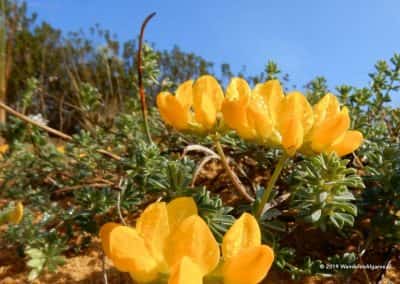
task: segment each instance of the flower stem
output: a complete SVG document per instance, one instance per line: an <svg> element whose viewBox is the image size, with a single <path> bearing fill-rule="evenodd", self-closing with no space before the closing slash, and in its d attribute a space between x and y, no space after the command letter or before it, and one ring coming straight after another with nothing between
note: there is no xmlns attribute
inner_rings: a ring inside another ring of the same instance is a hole
<svg viewBox="0 0 400 284"><path fill-rule="evenodd" d="M221 159L221 161L231 180L235 188L239 195L240 195L248 201L253 203L254 199L254 198L247 193L246 189L237 176L233 171L229 165L228 161L225 155L221 144L219 140L219 136L218 135L214 138L215 142L216 150Z"/></svg>
<svg viewBox="0 0 400 284"><path fill-rule="evenodd" d="M289 157L286 153L285 154L284 152L275 168L271 178L268 181L267 186L262 196L256 215L256 218L260 218L263 213L263 210L265 206L268 201L274 187L281 173L285 163Z"/></svg>
<svg viewBox="0 0 400 284"><path fill-rule="evenodd" d="M138 78L139 92L141 103L141 108L143 119L143 124L147 139L149 144L151 144L152 140L148 123L148 113L145 93L143 83L143 78L142 80L143 75L142 56L142 48L144 35L144 31L147 24L156 13L151 13L153 14L148 15L142 24L139 39L139 45L137 55L137 68Z"/></svg>

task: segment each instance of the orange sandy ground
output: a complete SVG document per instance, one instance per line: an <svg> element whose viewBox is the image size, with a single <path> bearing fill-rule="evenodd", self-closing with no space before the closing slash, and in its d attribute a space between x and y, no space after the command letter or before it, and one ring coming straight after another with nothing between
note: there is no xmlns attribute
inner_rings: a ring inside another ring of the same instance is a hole
<svg viewBox="0 0 400 284"><path fill-rule="evenodd" d="M102 254L98 240L87 251L84 255L80 255L68 258L65 264L53 273L46 273L32 283L36 284L43 283L61 284L68 283L91 284L104 283L104 276L102 268ZM4 249L0 251L0 284L16 284L29 283L27 279L28 270L24 263L24 261L15 254L15 251L8 251ZM339 283L343 281L332 279L326 279L322 280L314 277L309 277L298 282L292 282L288 276L273 270L269 274L264 284L297 283L307 284L328 283L332 284ZM126 273L120 273L111 266L110 262L106 260L105 267L108 277L109 283L133 283ZM381 284L400 283L400 260L395 261L393 260L391 264L392 269L390 269L386 272L385 279ZM350 283L366 283L361 274L359 276L353 277Z"/></svg>

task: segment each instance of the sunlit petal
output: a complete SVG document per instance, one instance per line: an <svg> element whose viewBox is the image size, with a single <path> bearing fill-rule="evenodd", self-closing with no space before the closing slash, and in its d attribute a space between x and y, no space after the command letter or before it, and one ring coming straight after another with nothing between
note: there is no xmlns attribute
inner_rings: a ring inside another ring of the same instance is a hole
<svg viewBox="0 0 400 284"><path fill-rule="evenodd" d="M157 276L157 263L147 248L143 239L134 228L120 225L112 229L109 233L108 242L109 240L109 257L113 262L116 268L121 271L129 272L136 281L143 282L148 282L154 280Z"/></svg>
<svg viewBox="0 0 400 284"><path fill-rule="evenodd" d="M99 235L101 240L102 246L103 249L107 257L111 258L110 249L110 234L113 229L121 225L119 224L111 222L105 224L100 228Z"/></svg>
<svg viewBox="0 0 400 284"><path fill-rule="evenodd" d="M156 202L149 205L143 212L138 219L136 225L136 229L139 234L145 241L147 247L154 258L161 266L165 266L165 262L163 252L167 236L169 235L170 231L168 220L168 215L166 203L162 202Z"/></svg>
<svg viewBox="0 0 400 284"><path fill-rule="evenodd" d="M165 249L165 256L168 263L171 267L177 264L186 256L190 257L200 268L203 275L207 274L217 266L220 256L218 244L209 228L202 218L196 215L192 215L184 220L170 236L168 242L168 244Z"/></svg>
<svg viewBox="0 0 400 284"><path fill-rule="evenodd" d="M256 284L261 282L265 277L270 269L272 264L274 260L274 254L273 250L269 247L265 245L261 245L259 246L253 247L241 250L237 255L229 259L224 263L223 270L224 280L224 284Z"/></svg>
<svg viewBox="0 0 400 284"><path fill-rule="evenodd" d="M233 78L230 82L227 88L226 92L226 96L223 102L222 107L222 111L225 123L231 128L237 131L240 136L245 139L251 139L255 138L255 129L249 125L248 116L248 108L250 100L251 94L251 90L248 84L244 79L240 78Z"/></svg>
<svg viewBox="0 0 400 284"><path fill-rule="evenodd" d="M203 279L203 274L199 266L194 262L193 262L191 258L186 256L178 263L172 268L171 273L168 284L203 284L202 277Z"/></svg>
<svg viewBox="0 0 400 284"><path fill-rule="evenodd" d="M156 103L159 110L162 118L165 122L173 127L178 130L186 130L188 127L190 116L189 109L185 108L178 100L176 97L167 92L161 92L157 97Z"/></svg>
<svg viewBox="0 0 400 284"><path fill-rule="evenodd" d="M334 152L339 156L343 156L348 154L354 151L359 148L363 141L363 136L361 132L357 131L347 131L344 135L329 147L328 152Z"/></svg>
<svg viewBox="0 0 400 284"><path fill-rule="evenodd" d="M280 115L278 122L278 129L282 138L282 146L290 156L292 155L303 145L304 137L312 127L313 123L313 111L306 98L300 92L292 92L287 95L280 105L279 110Z"/></svg>
<svg viewBox="0 0 400 284"><path fill-rule="evenodd" d="M210 129L215 125L217 114L221 109L222 102L224 97L223 92L217 80L213 77L209 75L204 75L199 78L193 85L193 105L195 114L195 118L197 122L201 124L205 129Z"/></svg>
<svg viewBox="0 0 400 284"><path fill-rule="evenodd" d="M193 80L188 80L181 84L176 91L176 98L185 109L189 109L192 106L193 102L193 93L192 95Z"/></svg>
<svg viewBox="0 0 400 284"><path fill-rule="evenodd" d="M167 204L168 220L171 232L172 230L173 232L177 225L178 225L185 219L190 216L199 214L198 213L197 206L193 198L191 197L178 197L180 198L176 198Z"/></svg>
<svg viewBox="0 0 400 284"><path fill-rule="evenodd" d="M266 139L270 137L272 133L273 129L273 123L268 111L265 106L264 102L258 97L252 99L248 107L247 116L249 127L254 130L258 138L262 139Z"/></svg>
<svg viewBox="0 0 400 284"><path fill-rule="evenodd" d="M348 112L348 108L344 107L341 112L336 115L332 117L327 117L318 127L318 128L313 131L312 136L312 149L317 152L321 152L326 150L336 139L344 134L348 129L350 125L350 120Z"/></svg>
<svg viewBox="0 0 400 284"><path fill-rule="evenodd" d="M279 118L279 106L281 102L284 98L283 90L279 81L277 80L270 80L262 84L257 84L253 91L254 94L263 97L263 98L270 113L273 124L275 124Z"/></svg>
<svg viewBox="0 0 400 284"><path fill-rule="evenodd" d="M328 117L332 117L337 115L340 111L340 106L337 97L329 93L328 93L321 99L320 99L318 103L314 105L313 109L314 113L315 123L317 126L322 122Z"/></svg>
<svg viewBox="0 0 400 284"><path fill-rule="evenodd" d="M243 213L241 217L236 221L226 233L223 238L222 247L222 251L224 259L228 259L238 254L242 249L249 248L260 245L261 243L261 234L259 226L254 216L248 213Z"/></svg>

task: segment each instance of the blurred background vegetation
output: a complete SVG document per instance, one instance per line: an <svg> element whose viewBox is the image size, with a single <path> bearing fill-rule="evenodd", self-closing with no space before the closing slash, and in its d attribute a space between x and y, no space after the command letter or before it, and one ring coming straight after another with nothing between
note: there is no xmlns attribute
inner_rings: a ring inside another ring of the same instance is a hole
<svg viewBox="0 0 400 284"><path fill-rule="evenodd" d="M45 22L38 23L36 15L27 13L27 4L6 0L2 0L2 9L6 15L1 31L1 60L0 67L4 71L0 80L1 91L0 96L1 100L13 105L23 100L27 90L31 89L33 83L37 92L30 108L22 111L33 113L41 113L50 125L69 133L76 131L75 126L90 128L95 119L107 123L119 112L126 108L126 99L137 93L136 62L137 39L122 43L111 32L96 25L87 31L78 31L65 34ZM146 69L153 68L158 65L158 73L145 73L147 94L152 98L162 89L173 87L182 81L212 72L214 64L195 54L184 52L177 46L170 50L157 50L153 45L147 45L144 49ZM93 96L98 100L97 107L101 109L102 117L86 117L94 114L86 112L85 104L95 104ZM222 73L220 80L226 80L233 75L228 64L220 66ZM91 93L91 98L82 98L81 93ZM0 121L4 121L4 111L0 110ZM260 76L254 76L252 80L261 81Z"/></svg>

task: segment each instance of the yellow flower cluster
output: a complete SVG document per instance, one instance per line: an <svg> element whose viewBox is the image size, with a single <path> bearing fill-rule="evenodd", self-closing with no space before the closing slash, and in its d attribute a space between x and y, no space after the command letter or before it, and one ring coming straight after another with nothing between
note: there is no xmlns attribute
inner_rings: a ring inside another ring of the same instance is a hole
<svg viewBox="0 0 400 284"><path fill-rule="evenodd" d="M176 91L176 95L174 96L168 92L161 92L157 97L157 105L160 111L160 114L167 124L169 124L178 130L185 130L192 129L200 132L212 129L215 125L217 120L217 116L221 109L221 106L224 99L223 91L216 79L208 75L204 75L195 82L191 80L187 81L180 85Z"/></svg>
<svg viewBox="0 0 400 284"><path fill-rule="evenodd" d="M278 80L270 80L264 83L258 84L252 90L244 79L234 77L229 84L224 95L217 81L209 75L201 76L195 83L191 81L184 82L177 90L175 96L167 92L160 93L157 98L157 103L161 116L165 122L180 131L190 130L207 132L216 128L218 117L227 126L237 132L243 139L254 140L263 144L282 147L288 155L292 156L298 151L305 153L335 152L340 156L351 153L361 145L363 137L359 131L350 131L350 118L346 107L341 108L337 98L331 94L327 94L315 105L311 106L304 95L297 91L291 92L285 95Z"/></svg>
<svg viewBox="0 0 400 284"><path fill-rule="evenodd" d="M221 248L222 252L222 260L219 246L208 226L205 222L197 213L197 207L193 199L189 197L174 198L170 203L160 202L153 203L146 208L137 221L135 228L114 223L107 223L101 228L100 233L103 248L107 256L120 271L129 272L133 279L139 283L147 283L167 277L168 284L203 284L203 278L212 279L222 279L224 284L255 284L261 282L268 272L274 260L274 254L272 248L261 244L261 233L257 222L252 215L245 213L234 223L224 236Z"/></svg>

